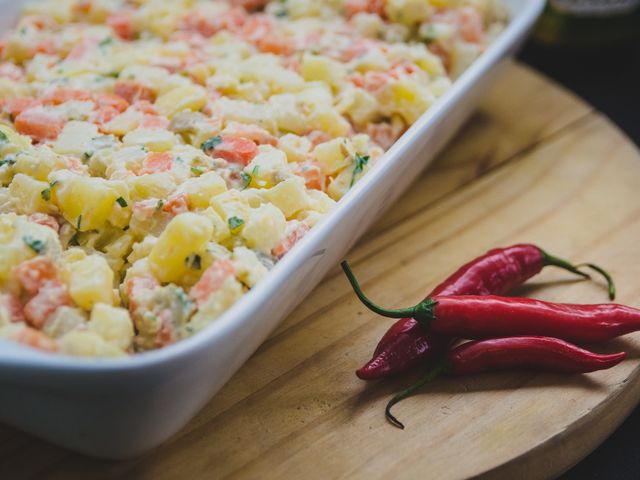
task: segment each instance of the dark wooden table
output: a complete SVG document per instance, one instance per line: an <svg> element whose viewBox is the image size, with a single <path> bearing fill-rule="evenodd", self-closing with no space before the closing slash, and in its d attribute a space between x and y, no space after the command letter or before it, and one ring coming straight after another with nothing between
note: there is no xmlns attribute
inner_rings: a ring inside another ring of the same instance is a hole
<svg viewBox="0 0 640 480"><path fill-rule="evenodd" d="M640 147L640 39L633 44L603 48L596 51L579 52L545 48L531 42L527 44L520 55L520 59L561 83L604 113L625 132ZM596 450L568 472L562 476L562 480L578 480L601 479L611 480L640 478L640 405L618 429Z"/></svg>

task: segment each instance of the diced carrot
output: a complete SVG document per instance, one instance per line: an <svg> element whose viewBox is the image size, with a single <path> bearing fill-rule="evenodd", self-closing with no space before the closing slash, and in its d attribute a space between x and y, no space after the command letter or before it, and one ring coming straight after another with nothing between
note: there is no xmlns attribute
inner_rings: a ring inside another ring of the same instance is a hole
<svg viewBox="0 0 640 480"><path fill-rule="evenodd" d="M250 11L254 11L262 9L270 0L231 0L230 3L235 6L243 7L246 10Z"/></svg>
<svg viewBox="0 0 640 480"><path fill-rule="evenodd" d="M403 129L395 128L391 125L387 123L380 123L376 124L367 124L367 133L375 143L382 147L385 150L391 147L403 132Z"/></svg>
<svg viewBox="0 0 640 480"><path fill-rule="evenodd" d="M305 135L311 142L315 146L328 141L332 138L325 132L318 130L313 130Z"/></svg>
<svg viewBox="0 0 640 480"><path fill-rule="evenodd" d="M256 125L245 124L237 122L230 122L223 132L227 135L246 138L258 144L268 144L274 146L276 146L278 142L278 138L272 135L265 129Z"/></svg>
<svg viewBox="0 0 640 480"><path fill-rule="evenodd" d="M150 275L143 276L136 276L128 279L126 287L129 309L132 315L136 315L136 311L141 307L144 302L146 296L150 295L154 289L160 285L156 279Z"/></svg>
<svg viewBox="0 0 640 480"><path fill-rule="evenodd" d="M19 133L31 136L32 139L38 142L56 139L62 130L66 122L65 118L58 114L48 112L40 107L36 107L24 111L15 117L14 124L16 129Z"/></svg>
<svg viewBox="0 0 640 480"><path fill-rule="evenodd" d="M59 231L59 224L53 216L46 214L37 212L31 214L27 217L29 221L48 227L52 229L57 232Z"/></svg>
<svg viewBox="0 0 640 480"><path fill-rule="evenodd" d="M483 38L483 19L479 12L473 8L468 6L460 8L459 13L460 14L459 21L460 34L465 41L472 43L480 43Z"/></svg>
<svg viewBox="0 0 640 480"><path fill-rule="evenodd" d="M91 116L90 121L95 124L100 126L104 126L114 118L121 113L114 107L110 106L105 106L94 111Z"/></svg>
<svg viewBox="0 0 640 480"><path fill-rule="evenodd" d="M173 163L173 155L169 152L150 152L143 161L141 170L140 170L139 174L156 173L171 170Z"/></svg>
<svg viewBox="0 0 640 480"><path fill-rule="evenodd" d="M222 30L227 30L233 32L237 31L242 27L248 15L244 9L235 7L214 17L206 15L199 11L195 10L189 12L182 20L181 29L188 31L196 32L205 37L210 37Z"/></svg>
<svg viewBox="0 0 640 480"><path fill-rule="evenodd" d="M305 224L295 220L292 221L288 222L286 235L271 251L272 255L278 259L282 258L286 253L290 251L297 242L306 235L310 228Z"/></svg>
<svg viewBox="0 0 640 480"><path fill-rule="evenodd" d="M139 100L132 103L132 107L136 110L146 114L155 115L159 115L156 108L151 101L145 100Z"/></svg>
<svg viewBox="0 0 640 480"><path fill-rule="evenodd" d="M30 98L15 98L7 100L3 110L7 112L14 118L24 111L28 109L33 108L41 104L38 100Z"/></svg>
<svg viewBox="0 0 640 480"><path fill-rule="evenodd" d="M232 263L228 260L224 259L219 259L214 262L203 274L196 284L190 289L189 296L196 301L198 307L201 307L206 301L210 295L219 289L227 278L235 274L235 270Z"/></svg>
<svg viewBox="0 0 640 480"><path fill-rule="evenodd" d="M21 263L12 270L18 283L27 293L34 295L41 289L45 282L58 279L58 272L57 268L51 259L46 256L38 256Z"/></svg>
<svg viewBox="0 0 640 480"><path fill-rule="evenodd" d="M86 57L88 53L98 45L99 41L94 38L89 38L85 37L71 49L66 58L72 60L77 60Z"/></svg>
<svg viewBox="0 0 640 480"><path fill-rule="evenodd" d="M129 103L126 99L121 96L117 94L104 93L96 96L94 100L99 109L101 107L109 106L114 108L120 112L124 112L128 107Z"/></svg>
<svg viewBox="0 0 640 480"><path fill-rule="evenodd" d="M186 195L183 193L181 193L168 198L165 202L161 210L174 216L188 211L188 203Z"/></svg>
<svg viewBox="0 0 640 480"><path fill-rule="evenodd" d="M19 343L45 351L54 352L58 350L57 342L54 339L50 338L40 331L30 327L25 327L19 331L15 339Z"/></svg>
<svg viewBox="0 0 640 480"><path fill-rule="evenodd" d="M40 100L45 105L57 105L65 103L69 101L93 101L93 96L91 92L86 90L68 89L57 89L43 96Z"/></svg>
<svg viewBox="0 0 640 480"><path fill-rule="evenodd" d="M135 36L132 21L130 14L123 12L117 12L110 15L107 19L107 24L114 32L117 36L124 40L133 40Z"/></svg>
<svg viewBox="0 0 640 480"><path fill-rule="evenodd" d="M60 280L47 280L42 285L37 294L26 303L24 309L25 318L30 325L36 328L41 328L47 320L59 307L73 304L66 287Z"/></svg>
<svg viewBox="0 0 640 480"><path fill-rule="evenodd" d="M114 93L125 99L127 101L132 104L139 101L144 101L153 102L156 96L153 90L146 86L138 82L125 80L118 80L114 87Z"/></svg>
<svg viewBox="0 0 640 480"><path fill-rule="evenodd" d="M176 341L175 329L172 320L172 313L170 309L163 309L158 313L158 317L160 321L160 327L156 334L155 343L157 347L163 347L173 343Z"/></svg>
<svg viewBox="0 0 640 480"><path fill-rule="evenodd" d="M296 49L293 44L293 40L278 34L269 34L257 39L255 42L256 47L262 52L271 53L278 55L290 55L294 53Z"/></svg>
<svg viewBox="0 0 640 480"><path fill-rule="evenodd" d="M0 62L0 77L8 78L12 80L19 81L24 78L24 72L22 68L12 63L8 62Z"/></svg>
<svg viewBox="0 0 640 480"><path fill-rule="evenodd" d="M8 293L3 293L5 294L0 294L0 306L4 308L8 314L10 322L15 323L21 323L25 322L25 319L22 305L16 295Z"/></svg>
<svg viewBox="0 0 640 480"><path fill-rule="evenodd" d="M385 8L385 0L346 0L343 7L346 17L350 18L359 13L365 13L376 14L383 18L385 17L384 6Z"/></svg>
<svg viewBox="0 0 640 480"><path fill-rule="evenodd" d="M206 152L207 153L215 158L216 157L222 158L229 162L244 166L250 163L257 153L257 145L252 141L241 137L225 135L221 137L221 142L212 149Z"/></svg>
<svg viewBox="0 0 640 480"><path fill-rule="evenodd" d="M319 163L314 161L307 161L299 164L298 163L295 169L295 173L305 179L305 184L307 188L324 191L326 184L326 178Z"/></svg>
<svg viewBox="0 0 640 480"><path fill-rule="evenodd" d="M145 128L159 128L164 129L169 126L170 122L167 118L162 116L149 114L144 114L141 122L141 126Z"/></svg>

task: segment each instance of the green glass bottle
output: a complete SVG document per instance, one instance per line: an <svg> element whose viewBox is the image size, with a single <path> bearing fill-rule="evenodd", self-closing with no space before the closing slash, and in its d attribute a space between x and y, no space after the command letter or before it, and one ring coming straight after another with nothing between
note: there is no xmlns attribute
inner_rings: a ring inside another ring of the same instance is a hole
<svg viewBox="0 0 640 480"><path fill-rule="evenodd" d="M605 46L640 38L640 0L548 0L546 7L534 31L534 37L539 43L571 47L582 47Z"/></svg>

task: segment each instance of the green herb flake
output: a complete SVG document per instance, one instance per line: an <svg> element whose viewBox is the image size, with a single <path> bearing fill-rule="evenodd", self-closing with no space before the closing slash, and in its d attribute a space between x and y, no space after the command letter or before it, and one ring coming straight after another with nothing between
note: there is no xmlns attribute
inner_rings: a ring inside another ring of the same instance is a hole
<svg viewBox="0 0 640 480"><path fill-rule="evenodd" d="M234 231L244 224L244 220L238 217L234 216L233 216L228 219L228 224L231 230Z"/></svg>
<svg viewBox="0 0 640 480"><path fill-rule="evenodd" d="M158 211L162 209L164 205L164 201L161 199L157 202L156 206L156 210Z"/></svg>
<svg viewBox="0 0 640 480"><path fill-rule="evenodd" d="M85 162L91 159L91 158L95 152L91 151L86 151L85 153L84 151L82 157Z"/></svg>
<svg viewBox="0 0 640 480"><path fill-rule="evenodd" d="M9 140L7 136L4 132L0 131L0 145L2 145L9 142Z"/></svg>
<svg viewBox="0 0 640 480"><path fill-rule="evenodd" d="M49 184L49 187L41 191L41 198L46 201L49 201L51 197L51 193L52 189L58 182L57 179Z"/></svg>
<svg viewBox="0 0 640 480"><path fill-rule="evenodd" d="M352 178L350 184L351 188L354 184L356 176L362 173L370 158L370 155L362 155L356 152L355 157L355 165L353 171Z"/></svg>
<svg viewBox="0 0 640 480"><path fill-rule="evenodd" d="M275 12L275 16L280 18L288 16L288 12L286 8L282 8Z"/></svg>
<svg viewBox="0 0 640 480"><path fill-rule="evenodd" d="M112 44L113 43L113 39L111 36L107 37L98 43L99 47L105 47Z"/></svg>
<svg viewBox="0 0 640 480"><path fill-rule="evenodd" d="M77 219L76 227L78 231L79 229L80 231L82 219L82 215L79 215Z"/></svg>
<svg viewBox="0 0 640 480"><path fill-rule="evenodd" d="M23 236L23 240L27 246L37 254L39 254L43 252L45 248L45 245L43 241L38 239L33 238L30 234Z"/></svg>
<svg viewBox="0 0 640 480"><path fill-rule="evenodd" d="M193 174L197 176L199 176L203 174L204 172L204 168L202 167L196 166L192 166L190 169Z"/></svg>
<svg viewBox="0 0 640 480"><path fill-rule="evenodd" d="M9 155L2 160L0 162L0 167L5 166L11 166L15 164L16 163L16 159L15 156L11 155Z"/></svg>
<svg viewBox="0 0 640 480"><path fill-rule="evenodd" d="M217 135L215 136L210 138L205 141L201 144L201 149L206 152L206 151L214 149L221 143L222 143L222 139L221 136Z"/></svg>
<svg viewBox="0 0 640 480"><path fill-rule="evenodd" d="M118 197L116 200L120 207L125 208L129 205L128 204L126 200L122 197Z"/></svg>
<svg viewBox="0 0 640 480"><path fill-rule="evenodd" d="M202 260L200 255L194 253L185 258L185 264L190 268L196 270L200 270L201 268L201 260Z"/></svg>
<svg viewBox="0 0 640 480"><path fill-rule="evenodd" d="M244 171L240 173L240 177L241 177L244 183L244 184L243 188L247 188L250 184L252 179L252 176L251 175L246 173Z"/></svg>

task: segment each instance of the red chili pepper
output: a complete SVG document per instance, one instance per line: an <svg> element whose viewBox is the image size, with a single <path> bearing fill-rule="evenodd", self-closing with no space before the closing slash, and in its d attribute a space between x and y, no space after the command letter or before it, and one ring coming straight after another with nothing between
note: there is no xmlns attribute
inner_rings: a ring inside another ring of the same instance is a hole
<svg viewBox="0 0 640 480"><path fill-rule="evenodd" d="M611 368L626 358L626 352L610 354L597 354L580 348L570 343L556 338L533 336L513 337L467 342L451 350L446 357L422 378L390 400L385 411L387 419L398 428L405 428L390 412L392 406L409 396L419 388L442 373L458 376L506 370L532 370L542 372L575 373L584 373Z"/></svg>
<svg viewBox="0 0 640 480"><path fill-rule="evenodd" d="M381 315L393 318L413 317L426 329L430 329L437 333L456 338L487 338L524 335L539 335L555 337L580 343L602 342L618 336L640 330L640 310L627 306L615 304L592 304L588 305L562 304L527 298L504 297L489 295L437 296L426 299L412 307L399 309L385 309L375 304L365 296L349 267L344 265L347 276L360 300L371 310Z"/></svg>
<svg viewBox="0 0 640 480"><path fill-rule="evenodd" d="M518 244L506 248L494 249L464 265L433 290L428 296L443 295L469 295L505 294L538 273L546 266L556 266L587 278L590 277L575 266L566 261L550 255L533 244ZM378 344L371 360L356 372L357 376L364 380L376 379L403 372L434 357L440 356L452 342L452 338L422 329L414 318L401 318L387 331ZM611 300L615 295L615 285L606 271L592 264L585 264L603 275L607 281Z"/></svg>

